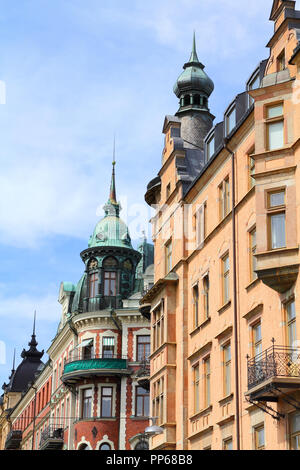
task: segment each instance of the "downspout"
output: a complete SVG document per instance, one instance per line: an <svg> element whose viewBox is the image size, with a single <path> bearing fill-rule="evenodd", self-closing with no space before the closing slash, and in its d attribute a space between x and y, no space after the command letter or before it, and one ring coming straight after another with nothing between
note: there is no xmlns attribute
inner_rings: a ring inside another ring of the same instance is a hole
<svg viewBox="0 0 300 470"><path fill-rule="evenodd" d="M68 445L68 450L74 450L74 423L72 420L72 416L75 416L75 404L76 394L75 394L73 389L71 389L71 398L69 408L69 421L68 425L69 427L68 440L67 447ZM69 327L74 334L77 339L78 337L78 333L73 323L72 318L68 320L68 323Z"/></svg>
<svg viewBox="0 0 300 470"><path fill-rule="evenodd" d="M240 450L240 410L239 377L239 362L238 333L238 322L237 299L237 263L236 240L236 211L235 202L236 198L235 191L235 155L233 151L228 148L228 139L224 137L224 148L231 154L232 170L232 234L233 256L233 292L234 328L234 340L235 362L235 384L236 406L236 426L237 446L237 450Z"/></svg>
<svg viewBox="0 0 300 470"><path fill-rule="evenodd" d="M35 392L34 404L33 421L33 426L32 443L32 450L34 450L35 431L36 419L36 404L37 392L37 388L33 386L32 387Z"/></svg>

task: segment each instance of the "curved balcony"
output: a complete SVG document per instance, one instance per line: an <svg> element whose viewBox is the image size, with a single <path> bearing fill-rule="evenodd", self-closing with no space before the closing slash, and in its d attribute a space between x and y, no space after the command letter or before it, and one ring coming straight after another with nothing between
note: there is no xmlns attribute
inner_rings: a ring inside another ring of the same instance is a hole
<svg viewBox="0 0 300 470"><path fill-rule="evenodd" d="M84 379L99 376L116 376L129 375L132 373L128 368L127 356L113 355L107 356L100 354L92 354L87 355L82 352L75 352L65 363L64 369L62 377L62 382L66 384L73 384Z"/></svg>

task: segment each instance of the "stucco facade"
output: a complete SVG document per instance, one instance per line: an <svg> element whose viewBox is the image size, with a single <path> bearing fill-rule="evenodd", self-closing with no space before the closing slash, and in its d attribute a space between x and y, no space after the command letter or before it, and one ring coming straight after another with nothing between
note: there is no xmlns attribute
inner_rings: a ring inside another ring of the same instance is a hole
<svg viewBox="0 0 300 470"><path fill-rule="evenodd" d="M193 142L194 123L189 140L181 133L182 115L190 115L192 103L182 100L176 116L167 116L164 123L165 142L162 165L157 177L149 183L145 197L148 204L155 206L156 214L152 220L155 249L155 284L141 301L141 311L151 317L150 396L152 416L157 416L164 432L151 440L151 449L219 450L224 449L278 449L283 450L300 448L300 365L299 269L300 215L299 199L300 123L300 12L295 10L295 2L274 0L270 19L275 24L274 33L268 44L270 51L269 58L261 62L247 82L247 87L231 103L224 115L224 121L212 127L201 146L196 138ZM198 108L200 127L203 108ZM194 163L194 156L200 163L200 167Z"/></svg>

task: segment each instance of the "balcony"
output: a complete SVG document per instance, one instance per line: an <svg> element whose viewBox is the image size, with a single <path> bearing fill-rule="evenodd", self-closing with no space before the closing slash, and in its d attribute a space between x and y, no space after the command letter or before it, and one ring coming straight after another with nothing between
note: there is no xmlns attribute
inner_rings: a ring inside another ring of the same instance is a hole
<svg viewBox="0 0 300 470"><path fill-rule="evenodd" d="M47 428L43 431L41 435L40 446L39 445L40 450L61 450L63 446L64 442L64 430L55 426L52 425Z"/></svg>
<svg viewBox="0 0 300 470"><path fill-rule="evenodd" d="M149 360L145 360L140 363L140 367L136 374L136 379L138 383L138 385L142 387L149 392L150 388L150 364Z"/></svg>
<svg viewBox="0 0 300 470"><path fill-rule="evenodd" d="M296 390L300 388L300 348L292 348L274 345L252 359L248 359L248 391L246 394L250 399L258 401L264 401L277 402L279 397L284 394Z"/></svg>
<svg viewBox="0 0 300 470"><path fill-rule="evenodd" d="M21 447L20 446L22 439L22 431L18 430L11 430L8 434L5 444L5 449L8 450L17 450Z"/></svg>
<svg viewBox="0 0 300 470"><path fill-rule="evenodd" d="M299 250L297 246L296 248L284 248L260 253L256 253L257 265L256 271L259 279L266 285L271 288L280 293L283 293L290 289L294 284L296 282L299 270Z"/></svg>
<svg viewBox="0 0 300 470"><path fill-rule="evenodd" d="M127 356L113 355L107 356L100 354L91 353L87 355L83 352L75 351L65 363L64 369L62 377L62 382L66 384L73 384L81 380L98 376L109 376L113 375L115 376L130 375L131 371L128 369Z"/></svg>

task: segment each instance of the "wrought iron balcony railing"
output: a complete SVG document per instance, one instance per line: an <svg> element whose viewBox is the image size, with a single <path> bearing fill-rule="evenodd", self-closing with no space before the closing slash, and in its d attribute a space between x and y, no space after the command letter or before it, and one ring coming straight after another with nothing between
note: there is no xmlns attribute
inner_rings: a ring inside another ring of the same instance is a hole
<svg viewBox="0 0 300 470"><path fill-rule="evenodd" d="M101 360L125 360L127 363L127 356L118 355L107 353L109 352L105 353L97 354L92 351L88 351L88 352L83 349L83 351L81 348L72 352L71 351L70 357L66 360L65 365L77 361Z"/></svg>
<svg viewBox="0 0 300 470"><path fill-rule="evenodd" d="M293 348L281 346L276 346L274 345L258 355L251 359L248 359L248 390L264 382L269 379L278 377L295 378L300 378L300 348Z"/></svg>
<svg viewBox="0 0 300 470"><path fill-rule="evenodd" d="M21 430L17 430L13 429L8 433L7 438L5 444L5 449L19 449L22 439L22 432Z"/></svg>
<svg viewBox="0 0 300 470"><path fill-rule="evenodd" d="M50 425L49 427L44 430L41 434L40 444L40 448L49 449L57 449L61 447L62 447L64 440L64 430L57 425Z"/></svg>

